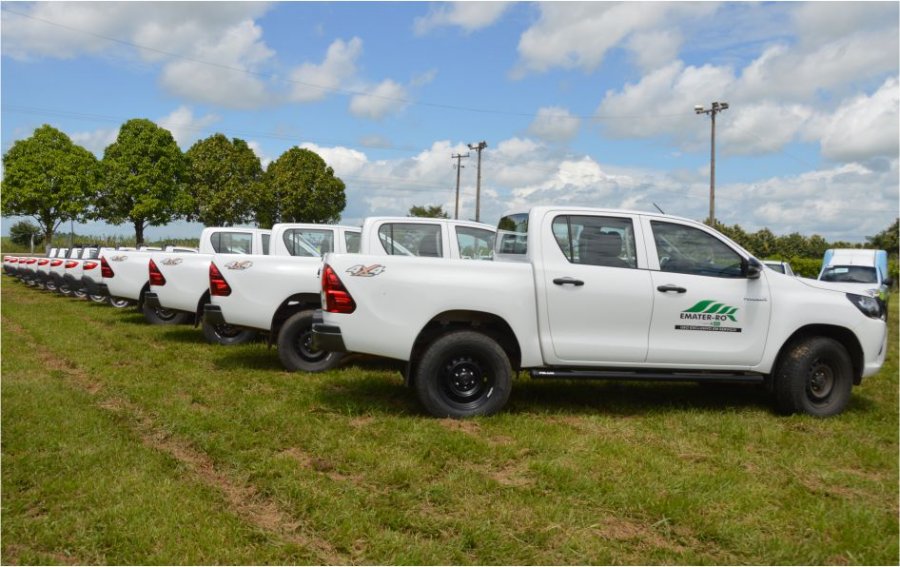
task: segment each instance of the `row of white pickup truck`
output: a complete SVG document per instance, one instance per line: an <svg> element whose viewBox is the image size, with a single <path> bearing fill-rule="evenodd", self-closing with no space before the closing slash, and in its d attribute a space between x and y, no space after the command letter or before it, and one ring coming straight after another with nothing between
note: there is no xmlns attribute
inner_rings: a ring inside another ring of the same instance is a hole
<svg viewBox="0 0 900 567"><path fill-rule="evenodd" d="M269 229L206 228L197 250L82 250L79 258L4 258L4 270L38 286L81 294L94 300L137 305L154 324L195 323L210 342L237 344L265 334L287 370L320 371L334 367L347 353L362 353L406 362L404 376L428 412L436 416L463 417L494 414L506 405L516 372L527 369L533 378L576 378L758 383L772 391L778 410L826 416L842 412L851 399L851 388L880 369L887 351L886 300L844 285L793 277L769 269L736 243L705 225L676 217L629 211L582 208L535 207L528 213L502 217L497 229L480 223L420 218L370 218L358 227L286 223Z"/></svg>

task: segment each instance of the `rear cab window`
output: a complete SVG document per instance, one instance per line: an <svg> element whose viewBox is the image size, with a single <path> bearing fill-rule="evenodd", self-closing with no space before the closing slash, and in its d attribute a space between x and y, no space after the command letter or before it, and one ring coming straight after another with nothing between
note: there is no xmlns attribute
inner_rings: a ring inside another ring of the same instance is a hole
<svg viewBox="0 0 900 567"><path fill-rule="evenodd" d="M552 230L558 245L569 262L579 264L623 268L637 268L637 263L634 225L632 219L626 218L597 216L561 215L553 219Z"/></svg>
<svg viewBox="0 0 900 567"><path fill-rule="evenodd" d="M528 213L522 213L502 217L498 223L498 228L495 239L495 254L507 256L511 259L515 258L524 259L527 254L527 239L528 217Z"/></svg>
<svg viewBox="0 0 900 567"><path fill-rule="evenodd" d="M216 253L225 254L250 254L252 251L252 234L245 232L229 232L224 231L213 233L210 237L211 245Z"/></svg>
<svg viewBox="0 0 900 567"><path fill-rule="evenodd" d="M426 257L443 257L443 246L441 232L441 226L437 224L411 223L384 223L378 229L378 237L384 251L390 255L396 255Z"/></svg>
<svg viewBox="0 0 900 567"><path fill-rule="evenodd" d="M290 255L302 257L319 257L334 250L334 236L333 231L329 230L297 228L285 230L283 234L283 241Z"/></svg>
<svg viewBox="0 0 900 567"><path fill-rule="evenodd" d="M349 253L357 253L360 251L361 233L356 231L346 231L344 234L346 251Z"/></svg>
<svg viewBox="0 0 900 567"><path fill-rule="evenodd" d="M489 230L458 225L455 228L460 259L491 260L493 256L495 233Z"/></svg>

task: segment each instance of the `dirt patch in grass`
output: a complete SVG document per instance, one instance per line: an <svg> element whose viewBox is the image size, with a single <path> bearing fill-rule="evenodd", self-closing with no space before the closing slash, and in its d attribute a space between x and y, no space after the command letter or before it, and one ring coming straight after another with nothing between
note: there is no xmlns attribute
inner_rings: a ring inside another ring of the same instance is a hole
<svg viewBox="0 0 900 567"><path fill-rule="evenodd" d="M235 480L223 471L218 470L210 457L157 425L151 416L136 405L124 399L112 396L101 397L103 386L89 377L75 362L58 357L33 341L22 327L3 319L5 331L31 343L37 360L47 369L56 371L63 375L71 385L86 392L95 398L98 407L122 418L134 432L144 445L168 455L186 467L196 479L222 493L230 508L238 517L264 531L277 536L285 541L315 551L323 563L341 564L347 562L327 541L312 534L304 527L302 522L280 509L276 502L259 494L254 487ZM79 560L65 562L54 554L53 558L61 563L84 564Z"/></svg>

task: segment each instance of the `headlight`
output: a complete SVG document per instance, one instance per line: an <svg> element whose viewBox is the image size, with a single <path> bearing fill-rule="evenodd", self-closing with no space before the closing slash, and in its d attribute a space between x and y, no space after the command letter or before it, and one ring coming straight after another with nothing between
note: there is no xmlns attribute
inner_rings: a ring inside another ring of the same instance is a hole
<svg viewBox="0 0 900 567"><path fill-rule="evenodd" d="M862 313L871 318L883 318L886 312L883 302L879 298L848 293L845 295Z"/></svg>

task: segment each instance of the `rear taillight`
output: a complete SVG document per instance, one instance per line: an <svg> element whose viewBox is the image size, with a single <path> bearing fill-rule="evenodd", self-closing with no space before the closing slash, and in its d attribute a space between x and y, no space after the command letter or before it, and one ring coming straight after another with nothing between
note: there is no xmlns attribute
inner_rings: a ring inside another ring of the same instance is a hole
<svg viewBox="0 0 900 567"><path fill-rule="evenodd" d="M150 285L155 286L163 286L166 284L166 280L153 260L151 259L149 262L149 281Z"/></svg>
<svg viewBox="0 0 900 567"><path fill-rule="evenodd" d="M211 262L209 270L210 293L214 296L229 296L231 292L231 288L218 269L215 264Z"/></svg>
<svg viewBox="0 0 900 567"><path fill-rule="evenodd" d="M78 264L78 262L76 261L67 261L65 264L65 268L67 269L71 269L76 267Z"/></svg>
<svg viewBox="0 0 900 567"><path fill-rule="evenodd" d="M326 312L348 314L353 312L356 307L355 302L331 266L326 264L322 273L322 288L324 308Z"/></svg>
<svg viewBox="0 0 900 567"><path fill-rule="evenodd" d="M98 263L94 261L86 261L84 264L83 269L86 270L90 270L95 269L98 265Z"/></svg>
<svg viewBox="0 0 900 567"><path fill-rule="evenodd" d="M101 276L104 278L110 278L114 277L114 273L107 261L105 257L100 257L101 271Z"/></svg>
<svg viewBox="0 0 900 567"><path fill-rule="evenodd" d="M11 263L18 263L18 258L8 258L8 261Z"/></svg>
<svg viewBox="0 0 900 567"><path fill-rule="evenodd" d="M63 260L54 260L50 262L50 267L57 267L63 264Z"/></svg>
<svg viewBox="0 0 900 567"><path fill-rule="evenodd" d="M42 259L38 261L38 266L42 266L46 265L51 261L48 259Z"/></svg>
<svg viewBox="0 0 900 567"><path fill-rule="evenodd" d="M26 261L26 264L31 265L36 263L37 262L37 258L33 258Z"/></svg>

